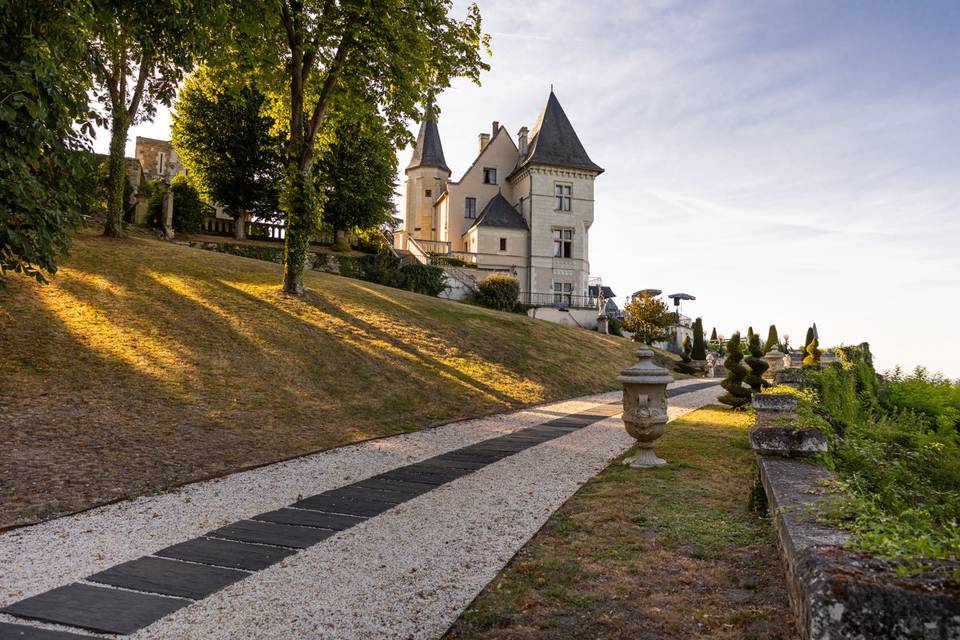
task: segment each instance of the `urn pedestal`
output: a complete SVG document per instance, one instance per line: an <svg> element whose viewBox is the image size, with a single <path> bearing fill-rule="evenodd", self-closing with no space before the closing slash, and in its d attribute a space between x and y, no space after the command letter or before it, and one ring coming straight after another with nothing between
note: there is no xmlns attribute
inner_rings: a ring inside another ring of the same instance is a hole
<svg viewBox="0 0 960 640"><path fill-rule="evenodd" d="M647 349L637 350L638 363L622 371L617 380L624 385L623 404L623 419L626 430L637 442L638 454L625 460L624 464L639 468L647 468L666 464L666 461L656 456L653 443L665 432L667 417L666 387L673 380L665 369L653 363L654 352Z"/></svg>

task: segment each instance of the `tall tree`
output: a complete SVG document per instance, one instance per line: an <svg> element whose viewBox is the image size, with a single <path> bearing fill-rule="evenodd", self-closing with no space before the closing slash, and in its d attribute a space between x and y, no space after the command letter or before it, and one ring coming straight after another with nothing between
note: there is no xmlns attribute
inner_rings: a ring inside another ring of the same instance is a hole
<svg viewBox="0 0 960 640"><path fill-rule="evenodd" d="M418 107L426 104L456 77L467 77L478 83L480 71L489 67L479 57L488 40L482 32L479 8L471 4L463 21L450 16L453 0L339 0L264 0L241 3L232 14L235 26L244 33L238 34L222 63L244 72L252 70L271 83L278 101L276 110L286 118L286 176L280 204L286 215L283 290L295 295L303 294L303 273L309 242L320 221L322 198L315 192L314 161L336 92L343 90L352 95L365 96L378 107L396 144L405 143L411 139L405 120L418 117Z"/></svg>
<svg viewBox="0 0 960 640"><path fill-rule="evenodd" d="M706 348L704 338L704 333L702 319L697 317L693 326L693 343L691 355L693 360L706 360Z"/></svg>
<svg viewBox="0 0 960 640"><path fill-rule="evenodd" d="M250 81L234 83L226 75L204 66L191 75L180 90L173 115L172 141L183 163L202 193L208 200L221 204L235 220L235 237L244 238L244 222L249 215L262 219L275 219L279 217L279 196L284 168L282 137L272 132L274 121L265 111L265 97Z"/></svg>
<svg viewBox="0 0 960 640"><path fill-rule="evenodd" d="M139 0L104 0L95 3L95 16L90 52L96 80L94 95L105 108L111 135L108 176L107 217L104 235L122 237L123 193L125 177L124 156L129 127L138 122L152 119L159 104L170 105L182 77L192 66L197 55L205 51L217 26L216 21L224 15L222 3L202 0L176 0L172 2L143 2Z"/></svg>
<svg viewBox="0 0 960 640"><path fill-rule="evenodd" d="M779 345L779 338L777 329L775 325L771 324L768 331L768 335L767 340L765 344L765 352L769 352L778 347Z"/></svg>
<svg viewBox="0 0 960 640"><path fill-rule="evenodd" d="M388 222L392 216L394 191L398 163L392 139L377 111L364 100L358 103L348 104L333 115L335 122L332 141L318 159L316 171L319 190L324 197L323 222L335 230L336 243L341 244L345 241L345 232L351 228L371 229Z"/></svg>
<svg viewBox="0 0 960 640"><path fill-rule="evenodd" d="M624 308L624 314L623 327L633 333L634 340L647 344L669 339L668 327L672 324L674 316L663 301L645 292L639 296L635 296Z"/></svg>
<svg viewBox="0 0 960 640"><path fill-rule="evenodd" d="M92 160L83 150L89 148L90 118L87 93L90 78L85 61L89 16L86 2L78 0L11 0L0 4L0 123L0 285L6 272L23 273L42 282L57 270L57 263L69 247L71 230L79 225L92 202L93 187Z"/></svg>

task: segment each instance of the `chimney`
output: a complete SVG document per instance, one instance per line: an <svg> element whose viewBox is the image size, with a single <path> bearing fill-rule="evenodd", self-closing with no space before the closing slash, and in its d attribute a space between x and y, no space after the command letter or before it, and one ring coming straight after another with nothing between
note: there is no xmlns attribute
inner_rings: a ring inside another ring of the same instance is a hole
<svg viewBox="0 0 960 640"><path fill-rule="evenodd" d="M478 137L478 141L479 145L478 153L483 151L485 147L490 141L490 134L484 133L480 133Z"/></svg>
<svg viewBox="0 0 960 640"><path fill-rule="evenodd" d="M500 126L498 121L493 121L492 124L492 136L496 136Z"/></svg>
<svg viewBox="0 0 960 640"><path fill-rule="evenodd" d="M528 149L528 128L524 126L519 130L518 134L518 143L519 151L521 156L526 156Z"/></svg>

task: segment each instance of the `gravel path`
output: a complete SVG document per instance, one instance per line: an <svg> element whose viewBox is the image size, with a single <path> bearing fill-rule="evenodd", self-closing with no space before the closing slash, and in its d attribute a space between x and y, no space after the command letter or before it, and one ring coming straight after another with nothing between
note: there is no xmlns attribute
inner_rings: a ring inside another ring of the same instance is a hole
<svg viewBox="0 0 960 640"><path fill-rule="evenodd" d="M428 638L441 635L483 587L574 491L632 444L618 416L521 451L354 526L160 620L129 638ZM0 535L0 606L5 606L245 518L285 506L298 499L471 444L619 399L619 391L546 405L510 414L455 423L434 429L354 445L190 486L172 493L132 500ZM670 419L716 400L719 386L678 395L670 400ZM703 384L701 379L676 382L671 387ZM0 614L0 622L23 622Z"/></svg>

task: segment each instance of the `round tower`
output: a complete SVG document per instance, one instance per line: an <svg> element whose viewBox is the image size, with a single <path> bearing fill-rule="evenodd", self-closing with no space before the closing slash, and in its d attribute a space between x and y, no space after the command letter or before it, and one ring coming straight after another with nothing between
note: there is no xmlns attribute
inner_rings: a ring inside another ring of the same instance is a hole
<svg viewBox="0 0 960 640"><path fill-rule="evenodd" d="M444 192L451 173L445 162L442 146L434 112L432 106L427 109L421 124L412 158L405 170L406 177L406 207L404 223L405 231L414 238L434 240L438 238L438 222L435 218L433 205L437 198Z"/></svg>

